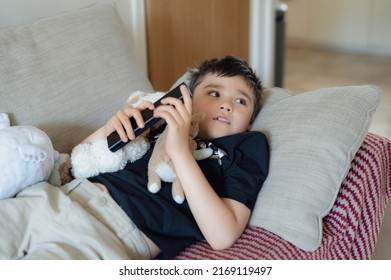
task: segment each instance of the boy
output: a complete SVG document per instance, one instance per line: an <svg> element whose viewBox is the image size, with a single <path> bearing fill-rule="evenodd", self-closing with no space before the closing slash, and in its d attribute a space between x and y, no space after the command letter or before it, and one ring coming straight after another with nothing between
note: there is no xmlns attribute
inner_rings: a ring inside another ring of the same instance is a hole
<svg viewBox="0 0 391 280"><path fill-rule="evenodd" d="M11 257L38 258L130 258L172 258L185 248L196 241L206 239L210 246L216 250L228 248L239 238L247 224L258 193L267 175L269 158L267 141L263 134L258 132L247 132L260 108L262 89L261 84L249 66L243 60L230 56L204 62L201 66L193 70L189 87L193 94L192 99L185 87L181 88L183 102L174 98L164 98L160 107L154 108L152 103L144 102L137 108L126 106L120 110L101 128L87 138L84 142L93 142L97 137L106 136L116 130L124 142L135 137L129 119L130 115L134 117L141 128L144 124L140 111L146 108L154 110L154 116L165 119L167 132L166 150L171 158L185 193L186 201L182 204L177 204L171 197L171 184L162 182L162 189L156 194L149 193L147 189L147 168L152 149L142 158L117 172L101 174L88 180L74 181L62 187L60 192L55 188L46 188L44 194L51 197L46 204L53 204L53 201L64 201L52 207L54 214L45 221L53 220L52 225L47 227L49 232L58 224L60 228L51 235L63 235L54 240L52 236L44 240L39 244L51 244L40 250L35 246L27 246ZM198 137L220 155L217 160L213 157L196 162L189 148L188 137L191 115L201 111L207 116L200 124ZM29 196L27 189L17 197ZM31 240L30 235L22 237L22 241ZM0 256L3 256L3 248L0 244Z"/></svg>

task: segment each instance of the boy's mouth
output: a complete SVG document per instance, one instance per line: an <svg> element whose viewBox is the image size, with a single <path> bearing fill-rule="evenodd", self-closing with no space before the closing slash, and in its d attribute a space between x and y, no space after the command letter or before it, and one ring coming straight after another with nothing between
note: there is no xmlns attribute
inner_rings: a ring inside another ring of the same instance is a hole
<svg viewBox="0 0 391 280"><path fill-rule="evenodd" d="M230 121L226 118L222 116L216 116L218 117L214 117L213 120L214 120L225 123L229 125L230 125Z"/></svg>

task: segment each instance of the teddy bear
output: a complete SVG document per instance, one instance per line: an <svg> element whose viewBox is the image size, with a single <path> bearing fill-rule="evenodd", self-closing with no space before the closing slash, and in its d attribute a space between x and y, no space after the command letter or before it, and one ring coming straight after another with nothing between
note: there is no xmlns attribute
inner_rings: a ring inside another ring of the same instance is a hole
<svg viewBox="0 0 391 280"><path fill-rule="evenodd" d="M9 115L1 112L0 117L0 199L4 199L13 197L22 190L38 182L48 180L54 167L55 160L60 155L53 148L52 142L46 133L36 127L30 126L10 126Z"/></svg>
<svg viewBox="0 0 391 280"><path fill-rule="evenodd" d="M165 147L166 134L166 130L164 130L157 140L154 147L151 157L148 164L148 190L153 193L158 192L161 188L161 181L168 182L172 182L172 196L176 203L180 204L184 202L185 196L181 185L176 174L176 172L170 157L166 152ZM191 125L189 135L190 149L193 153L197 151L197 159L202 159L200 152L196 150L197 148L197 142L193 139L197 136L199 129L198 123L204 119L205 115L201 113L197 113L192 116Z"/></svg>
<svg viewBox="0 0 391 280"><path fill-rule="evenodd" d="M73 178L87 178L95 176L101 173L110 172L114 172L123 169L128 162L133 162L141 157L149 150L150 146L149 141L145 135L140 135L140 136L129 142L123 147L114 153L109 150L106 137L101 137L97 139L92 143L82 143L74 147L71 153L70 160L70 168ZM129 95L126 101L130 106L136 107L140 105L140 103L146 100L152 102L154 102L162 97L165 93L161 92L147 93L140 91L135 91ZM64 176L63 171L60 176Z"/></svg>

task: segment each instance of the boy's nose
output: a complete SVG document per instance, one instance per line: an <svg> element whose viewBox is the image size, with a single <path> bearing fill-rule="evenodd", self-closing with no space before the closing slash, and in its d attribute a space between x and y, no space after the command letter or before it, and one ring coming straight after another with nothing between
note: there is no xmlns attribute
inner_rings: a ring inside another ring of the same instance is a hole
<svg viewBox="0 0 391 280"><path fill-rule="evenodd" d="M229 112L233 111L232 110L232 109L228 104L224 104L220 106L220 109L223 110L227 110Z"/></svg>

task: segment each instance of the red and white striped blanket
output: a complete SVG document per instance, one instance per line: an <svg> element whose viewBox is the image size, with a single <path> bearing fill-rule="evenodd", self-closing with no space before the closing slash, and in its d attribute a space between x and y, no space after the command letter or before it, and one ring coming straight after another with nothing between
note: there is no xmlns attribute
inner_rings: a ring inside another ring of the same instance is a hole
<svg viewBox="0 0 391 280"><path fill-rule="evenodd" d="M307 259L317 260L322 259L371 259L383 219L387 203L391 194L391 140L369 132L352 161L351 167L341 187L335 203L329 214L323 220L323 239L319 248L313 252L306 252L277 236L261 228L249 226L238 240L231 248L220 251L215 251L205 242L198 242L180 253L175 259L274 259L281 260L286 259L290 260Z"/></svg>

